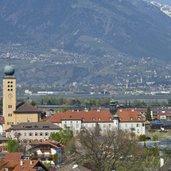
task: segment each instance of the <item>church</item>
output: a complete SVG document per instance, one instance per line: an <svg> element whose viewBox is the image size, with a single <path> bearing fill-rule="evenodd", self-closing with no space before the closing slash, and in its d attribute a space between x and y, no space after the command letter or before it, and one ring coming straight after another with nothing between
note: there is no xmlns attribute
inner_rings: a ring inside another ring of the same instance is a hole
<svg viewBox="0 0 171 171"><path fill-rule="evenodd" d="M18 124L22 122L38 122L39 120L40 111L35 107L28 103L23 103L17 104L16 87L16 79L15 74L14 76L15 71L14 67L11 65L6 65L4 68L4 73L2 89L3 87L3 108L2 106L4 120L3 129L4 132L12 126Z"/></svg>

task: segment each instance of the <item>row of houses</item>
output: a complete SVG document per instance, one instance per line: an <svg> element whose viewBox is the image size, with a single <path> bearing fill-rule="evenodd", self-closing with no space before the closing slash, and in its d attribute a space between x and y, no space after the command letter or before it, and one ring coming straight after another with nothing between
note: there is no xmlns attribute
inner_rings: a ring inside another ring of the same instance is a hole
<svg viewBox="0 0 171 171"><path fill-rule="evenodd" d="M110 111L106 109L88 110L69 110L65 112L57 112L50 117L46 119L46 122L31 122L30 120L13 125L8 129L6 131L6 137L15 139L18 134L21 140L30 140L28 141L37 140L47 140L52 132L59 132L63 128L67 127L73 130L74 134L78 134L82 128L87 128L87 129L95 127L98 123L103 132L109 129L120 129L139 135L145 134L145 125L146 119L145 117L147 109L143 108L120 108L113 116ZM169 116L171 115L171 108L154 108L151 112L152 119L165 120L169 120ZM2 131L3 122L3 118L0 116L0 130ZM24 107L22 107L22 111L24 114ZM27 113L30 111L27 107ZM28 107L30 105L23 105ZM34 114L30 114L30 117ZM37 117L38 119L38 112Z"/></svg>
<svg viewBox="0 0 171 171"><path fill-rule="evenodd" d="M86 128L89 129L95 127L97 123L98 124L103 132L107 130L117 129L121 129L125 131L133 133L137 135L145 134L145 113L139 112L138 110L132 109L119 109L116 113L115 115L112 115L110 111L105 109L99 109L97 110L87 110L79 111L69 110L65 112L58 112L47 120L47 122L53 123L57 125L62 128L68 127L73 130L74 134L75 134L79 133L82 128Z"/></svg>
<svg viewBox="0 0 171 171"><path fill-rule="evenodd" d="M37 171L41 170L42 171L48 171L48 170L43 163L39 160L23 159L22 157L22 153L4 153L0 155L0 170L3 171L24 171L22 170L29 171Z"/></svg>
<svg viewBox="0 0 171 171"><path fill-rule="evenodd" d="M31 142L32 141L37 140L39 141L48 140L51 133L55 132L59 132L62 129L66 128L66 127L71 129L75 135L79 133L83 128L90 129L94 128L97 123L100 127L102 132L109 130L117 129L121 129L128 132L133 133L136 135L140 135L145 134L145 113L138 111L140 110L132 109L119 109L116 113L115 115L112 115L110 111L106 109L100 109L96 110L85 110L81 111L77 110L69 110L65 112L58 112L52 116L48 118L45 122L22 122L15 125L13 125L8 129L6 131L6 137L9 138L16 139L20 141L26 140Z"/></svg>

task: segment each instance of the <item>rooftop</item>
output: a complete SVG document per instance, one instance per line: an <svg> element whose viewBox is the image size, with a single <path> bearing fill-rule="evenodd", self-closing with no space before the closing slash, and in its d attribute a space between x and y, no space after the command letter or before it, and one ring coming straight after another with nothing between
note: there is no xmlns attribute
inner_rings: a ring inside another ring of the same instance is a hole
<svg viewBox="0 0 171 171"><path fill-rule="evenodd" d="M111 113L109 112L111 111L105 110L98 110L82 111L77 111L69 110L65 112L59 112L57 113L53 116L47 120L47 122L60 123L61 123L62 120L79 120L86 123L87 121L87 123L92 122L98 123L99 122L113 122L113 118L114 119Z"/></svg>
<svg viewBox="0 0 171 171"><path fill-rule="evenodd" d="M40 113L40 110L39 110L35 107L28 103L20 103L18 106L17 104L16 111L13 112L16 113L18 114L19 113Z"/></svg>
<svg viewBox="0 0 171 171"><path fill-rule="evenodd" d="M28 122L24 123L20 123L16 125L14 125L7 130L7 132L13 130L60 130L62 129L58 126L52 123L42 122Z"/></svg>
<svg viewBox="0 0 171 171"><path fill-rule="evenodd" d="M45 140L47 141L33 141L31 144L32 148L34 148L38 146L44 145L48 145L54 147L55 148L62 147L64 146L60 143L55 141L49 140Z"/></svg>
<svg viewBox="0 0 171 171"><path fill-rule="evenodd" d="M9 160L17 160L17 161L21 159L22 157L22 153L18 152L13 152L15 153L5 153L4 158L4 159Z"/></svg>
<svg viewBox="0 0 171 171"><path fill-rule="evenodd" d="M42 168L45 170L43 171L47 171L46 167L39 161L37 160L18 160L4 159L0 159L0 171L4 171L6 169L14 171L35 171L39 169L37 168Z"/></svg>
<svg viewBox="0 0 171 171"><path fill-rule="evenodd" d="M121 122L145 122L145 117L143 113L140 113L142 112L135 109L126 108L128 109L123 108L125 109L119 109L116 114L119 116Z"/></svg>
<svg viewBox="0 0 171 171"><path fill-rule="evenodd" d="M58 171L91 171L91 170L77 164L68 164L66 165L65 165L58 169Z"/></svg>

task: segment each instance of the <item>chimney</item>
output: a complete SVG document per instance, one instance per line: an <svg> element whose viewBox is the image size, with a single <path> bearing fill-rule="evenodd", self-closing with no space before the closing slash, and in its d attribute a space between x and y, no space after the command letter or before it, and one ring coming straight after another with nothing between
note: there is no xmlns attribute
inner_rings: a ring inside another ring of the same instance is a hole
<svg viewBox="0 0 171 171"><path fill-rule="evenodd" d="M164 164L164 160L161 156L160 161L160 166L161 168Z"/></svg>
<svg viewBox="0 0 171 171"><path fill-rule="evenodd" d="M86 108L83 110L86 112L88 112L88 109Z"/></svg>
<svg viewBox="0 0 171 171"><path fill-rule="evenodd" d="M20 160L20 166L24 165L23 164L23 160Z"/></svg>
<svg viewBox="0 0 171 171"><path fill-rule="evenodd" d="M160 152L160 166L161 168L164 164L163 152L161 150Z"/></svg>

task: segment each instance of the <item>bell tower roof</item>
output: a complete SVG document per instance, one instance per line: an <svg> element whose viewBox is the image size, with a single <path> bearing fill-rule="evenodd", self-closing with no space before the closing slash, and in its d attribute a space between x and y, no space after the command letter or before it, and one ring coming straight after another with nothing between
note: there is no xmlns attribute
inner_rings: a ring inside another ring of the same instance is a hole
<svg viewBox="0 0 171 171"><path fill-rule="evenodd" d="M15 72L15 71L14 67L10 65L6 65L4 68L4 74L7 76L13 76Z"/></svg>

